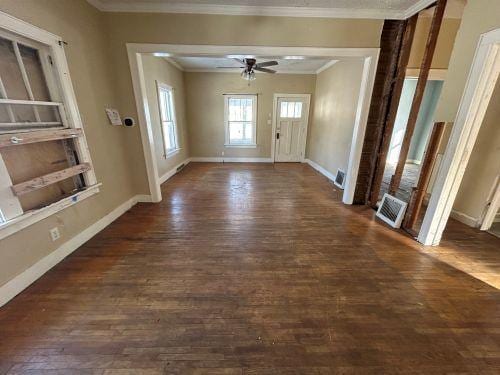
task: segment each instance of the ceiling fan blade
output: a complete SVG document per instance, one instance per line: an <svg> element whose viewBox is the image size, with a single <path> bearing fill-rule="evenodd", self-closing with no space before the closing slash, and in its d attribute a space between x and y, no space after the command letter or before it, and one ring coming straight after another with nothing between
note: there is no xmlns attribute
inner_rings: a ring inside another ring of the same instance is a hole
<svg viewBox="0 0 500 375"><path fill-rule="evenodd" d="M240 69L245 68L247 67L241 66L237 67L233 66L218 66L215 68L220 69Z"/></svg>
<svg viewBox="0 0 500 375"><path fill-rule="evenodd" d="M277 72L275 70L267 69L268 68L255 67L254 70L260 71L262 72L269 73L273 74Z"/></svg>
<svg viewBox="0 0 500 375"><path fill-rule="evenodd" d="M254 67L260 68L265 67L278 65L278 62L276 61L269 61L265 62L259 63Z"/></svg>
<svg viewBox="0 0 500 375"><path fill-rule="evenodd" d="M243 65L246 65L245 61L242 59L236 58L234 58L232 59Z"/></svg>

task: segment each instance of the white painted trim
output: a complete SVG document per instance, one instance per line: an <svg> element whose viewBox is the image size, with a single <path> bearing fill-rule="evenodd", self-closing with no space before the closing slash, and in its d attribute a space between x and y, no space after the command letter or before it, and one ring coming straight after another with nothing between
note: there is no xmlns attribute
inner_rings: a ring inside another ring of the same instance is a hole
<svg viewBox="0 0 500 375"><path fill-rule="evenodd" d="M315 73L318 74L326 70L337 63L339 61L337 60L331 60L318 69L317 69Z"/></svg>
<svg viewBox="0 0 500 375"><path fill-rule="evenodd" d="M450 213L450 217L454 219L471 227L476 228L479 226L479 219L476 218L456 210L452 210Z"/></svg>
<svg viewBox="0 0 500 375"><path fill-rule="evenodd" d="M150 116L148 100L141 54L131 48L127 44L127 49L132 78L133 88L135 96L138 119L146 167L151 198L153 202L159 202L162 200L158 170L154 146L153 126Z"/></svg>
<svg viewBox="0 0 500 375"><path fill-rule="evenodd" d="M238 163L272 163L272 158L254 157L191 157L190 160L192 162L210 162L223 163L228 162L233 163L231 162Z"/></svg>
<svg viewBox="0 0 500 375"><path fill-rule="evenodd" d="M428 207L417 240L425 245L438 245L450 214L470 156L500 72L500 28L482 35L479 41L453 127L434 185Z"/></svg>
<svg viewBox="0 0 500 375"><path fill-rule="evenodd" d="M119 206L102 218L63 244L58 248L42 259L0 287L0 308L30 285L66 257L85 243L135 205L144 196L135 196Z"/></svg>
<svg viewBox="0 0 500 375"><path fill-rule="evenodd" d="M422 0L406 10L382 9L327 8L315 7L271 6L203 4L164 3L156 1L129 2L123 1L118 1L111 3L105 3L99 0L86 0L100 10L107 12L132 12L157 13L211 14L253 16L309 17L321 18L390 19L404 19L409 17L425 7L434 0Z"/></svg>
<svg viewBox="0 0 500 375"><path fill-rule="evenodd" d="M162 184L172 177L174 175L177 173L177 168L179 168L183 163L185 167L188 163L189 165L190 159L188 158L182 162L177 165L168 171L159 178L161 184Z"/></svg>
<svg viewBox="0 0 500 375"><path fill-rule="evenodd" d="M238 68L216 68L212 69L208 68L206 69L184 69L183 71L187 73L208 73L237 74L241 74L242 69ZM276 74L283 75L289 74L294 75L315 75L318 73L315 71L276 71L275 75ZM264 76L268 73L259 72L255 72L257 79L262 76Z"/></svg>
<svg viewBox="0 0 500 375"><path fill-rule="evenodd" d="M342 201L346 204L353 204L357 178L360 163L369 111L372 93L374 84L379 53L377 52L376 56L368 56L364 58L362 77L357 107L349 158L344 187L344 192Z"/></svg>
<svg viewBox="0 0 500 375"><path fill-rule="evenodd" d="M311 110L310 106L311 100L311 94L300 94L278 93L273 94L272 130L271 139L271 158L272 162L276 162L275 159L276 138L277 120L277 110L278 102L279 98L300 98L305 99L307 108L305 119L305 137L302 141L303 144L301 152L302 156L300 162L305 162L306 149L308 132L309 124L309 115Z"/></svg>
<svg viewBox="0 0 500 375"><path fill-rule="evenodd" d="M493 184L486 203L486 209L482 221L480 229L482 230L486 230L490 229L491 225L498 219L500 204L500 175L497 175Z"/></svg>
<svg viewBox="0 0 500 375"><path fill-rule="evenodd" d="M335 176L332 173L328 171L324 168L315 162L309 159L305 159L305 162L320 173L327 178L328 178L333 184L335 180Z"/></svg>
<svg viewBox="0 0 500 375"><path fill-rule="evenodd" d="M349 159L349 166L346 172L346 187L344 191L343 203L352 204L366 126L379 53L379 48L334 48L310 47L242 46L194 45L150 44L127 43L127 48L140 129L148 176L148 181L152 199L156 202L161 200L160 180L158 176L151 120L149 114L142 64L141 54L150 54L159 53L169 56L181 55L198 56L251 55L256 57L263 56L293 56L339 58L346 57L359 57L364 59L361 88L356 113L356 117Z"/></svg>
<svg viewBox="0 0 500 375"><path fill-rule="evenodd" d="M0 240L9 236L50 216L83 200L99 192L99 186L102 184L98 184L84 190L37 210L29 211L20 216L0 225Z"/></svg>
<svg viewBox="0 0 500 375"><path fill-rule="evenodd" d="M421 11L429 6L435 2L437 0L419 0L418 2L411 6L406 10L402 13L402 18L400 19L406 19Z"/></svg>
<svg viewBox="0 0 500 375"><path fill-rule="evenodd" d="M447 69L430 69L429 72L428 80L432 80L443 81L446 79ZM406 70L406 74L405 78L408 79L413 79L417 80L420 74L420 69L418 68L409 68Z"/></svg>

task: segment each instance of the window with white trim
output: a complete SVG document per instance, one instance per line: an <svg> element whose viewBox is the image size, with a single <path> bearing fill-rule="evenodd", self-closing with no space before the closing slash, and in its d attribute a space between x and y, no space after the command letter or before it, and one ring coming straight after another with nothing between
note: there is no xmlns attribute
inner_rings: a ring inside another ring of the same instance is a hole
<svg viewBox="0 0 500 375"><path fill-rule="evenodd" d="M0 229L4 235L3 228L29 218L32 224L42 218L41 211L54 213L98 191L96 180L70 80L63 48L64 43L54 35L4 14L0 12Z"/></svg>
<svg viewBox="0 0 500 375"><path fill-rule="evenodd" d="M257 124L256 120L257 116L257 95L239 95L225 95L224 115L225 121L225 146L230 147L256 147L256 128Z"/></svg>
<svg viewBox="0 0 500 375"><path fill-rule="evenodd" d="M162 134L163 138L165 157L167 157L179 149L177 133L177 127L174 102L173 91L172 87L157 81L158 99Z"/></svg>

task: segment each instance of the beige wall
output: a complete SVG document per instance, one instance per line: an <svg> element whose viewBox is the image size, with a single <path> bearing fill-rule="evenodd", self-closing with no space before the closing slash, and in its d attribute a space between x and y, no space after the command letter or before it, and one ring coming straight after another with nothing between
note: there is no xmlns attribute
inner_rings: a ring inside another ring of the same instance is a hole
<svg viewBox="0 0 500 375"><path fill-rule="evenodd" d="M447 76L436 112L435 117L436 121L446 121L450 122L454 121L472 62L477 45L481 34L495 29L500 28L500 1L482 0L473 0L467 2L464 12L460 28L457 35L448 70Z"/></svg>
<svg viewBox="0 0 500 375"><path fill-rule="evenodd" d="M154 14L106 13L116 89L120 92L120 109L137 116L126 49L126 42L145 43L236 45L344 47L378 47L383 20L300 18L288 17L232 16L184 14ZM144 157L135 157L130 167L134 170L134 184L137 192L144 194L149 193ZM132 155L142 155L142 146L138 127L131 129L127 147ZM242 30L252 30L252 32L242 32Z"/></svg>
<svg viewBox="0 0 500 375"><path fill-rule="evenodd" d="M105 37L105 16L83 0L68 1L46 0L1 0L0 10L61 36L68 44L65 49L74 87L98 181L104 183L100 193L53 216L0 241L0 286L32 265L134 195L131 173L127 163L132 156L126 152L125 139L131 129L110 126L104 112L105 106L116 106L118 93L111 78L112 66ZM58 225L62 235L60 240L52 242L49 235L49 229Z"/></svg>
<svg viewBox="0 0 500 375"><path fill-rule="evenodd" d="M498 80L491 100L481 127L468 164L454 204L453 210L478 220L482 218L488 196L497 176L500 174L500 80Z"/></svg>
<svg viewBox="0 0 500 375"><path fill-rule="evenodd" d="M335 175L338 167L347 172L348 161L353 132L358 98L361 85L361 77L363 66L363 59L346 59L338 62L330 68L320 73L317 77L313 115L309 131L307 150L307 157Z"/></svg>
<svg viewBox="0 0 500 375"><path fill-rule="evenodd" d="M460 26L461 19L444 19L442 23L431 67L433 69L447 69L449 64L450 59L453 48L456 35ZM423 57L432 20L430 17L419 17L416 29L409 60L408 68L420 68Z"/></svg>
<svg viewBox="0 0 500 375"><path fill-rule="evenodd" d="M258 74L257 79L248 86L248 82L244 80L236 73L196 73L185 73L185 77L188 108L187 119L188 117L191 157L220 157L223 151L225 157L258 157L269 158L271 154L272 126L267 121L272 119L273 93L285 93L310 94L314 93L316 75L285 74L267 75ZM236 148L224 147L225 138L224 117L224 93L258 94L257 135L257 148Z"/></svg>
<svg viewBox="0 0 500 375"><path fill-rule="evenodd" d="M189 148L187 134L185 95L183 72L164 59L150 55L143 55L142 58L150 118L152 123L155 153L158 167L158 173L160 177L181 163L189 157ZM177 124L178 144L181 149L177 154L165 158L164 145L160 119L156 81L169 85L173 88L175 112Z"/></svg>

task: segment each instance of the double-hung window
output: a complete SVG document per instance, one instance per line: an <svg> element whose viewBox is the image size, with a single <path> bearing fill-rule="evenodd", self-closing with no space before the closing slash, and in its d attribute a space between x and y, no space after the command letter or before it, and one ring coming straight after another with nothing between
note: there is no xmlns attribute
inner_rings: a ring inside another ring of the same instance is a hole
<svg viewBox="0 0 500 375"><path fill-rule="evenodd" d="M157 81L158 99L161 127L164 145L165 158L179 149L177 133L177 128L174 104L173 91L172 87Z"/></svg>
<svg viewBox="0 0 500 375"><path fill-rule="evenodd" d="M0 239L79 201L99 191L83 129L67 66L62 40L56 36L0 12Z"/></svg>
<svg viewBox="0 0 500 375"><path fill-rule="evenodd" d="M225 146L230 147L256 147L256 133L257 101L257 95L225 95L225 104L224 108L225 112Z"/></svg>

